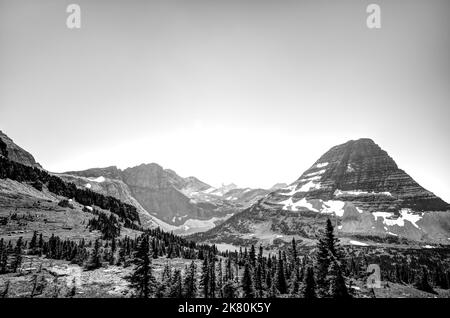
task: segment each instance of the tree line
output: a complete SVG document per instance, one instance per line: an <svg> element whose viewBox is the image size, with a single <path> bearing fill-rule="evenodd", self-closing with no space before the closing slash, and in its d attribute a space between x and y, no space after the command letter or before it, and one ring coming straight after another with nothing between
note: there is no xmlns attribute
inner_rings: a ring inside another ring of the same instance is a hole
<svg viewBox="0 0 450 318"><path fill-rule="evenodd" d="M0 274L20 271L24 255L38 255L52 259L65 260L83 267L87 270L93 270L109 265L114 265L132 268L131 274L126 277L135 297L234 298L268 298L281 297L320 298L352 298L355 292L351 286L353 280L365 280L368 275L362 264L355 255L351 255L340 246L339 241L335 236L332 224L328 221L325 228L319 235L317 245L308 253L301 254L294 238L288 248L275 254L264 255L262 246L242 249L232 252L228 251L219 253L215 246L198 244L159 229L148 230L133 238L126 236L121 238L115 234L87 242L83 239L78 241L66 239L53 235L47 239L35 231L30 241L25 241L21 238L14 244L0 240ZM417 268L413 267L409 270L414 273L414 279L407 282L425 291L434 292L433 286L449 287L435 278L448 279L448 270L440 268L446 274L438 275L424 266ZM157 277L154 273L153 261L159 258L167 260L161 275ZM189 259L184 268L171 268L170 258ZM117 224L104 214L89 226L103 226L96 222ZM381 279L389 280L390 269Z"/></svg>
<svg viewBox="0 0 450 318"><path fill-rule="evenodd" d="M88 207L94 205L102 209L108 210L117 215L121 220L130 224L135 223L140 224L139 215L136 208L130 204L124 203L118 199L111 196L107 196L90 190L77 188L75 184L70 182L66 182L59 177L51 174L38 168L29 166L10 160L5 157L0 157L0 179L8 178L20 182L28 182L37 189L42 191L42 186L45 185L49 191L55 194L69 198L73 198L77 202Z"/></svg>

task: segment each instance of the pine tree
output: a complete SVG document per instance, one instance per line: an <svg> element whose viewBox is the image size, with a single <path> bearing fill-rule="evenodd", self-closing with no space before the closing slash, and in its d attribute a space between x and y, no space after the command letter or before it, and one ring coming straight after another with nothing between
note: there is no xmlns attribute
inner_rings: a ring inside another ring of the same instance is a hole
<svg viewBox="0 0 450 318"><path fill-rule="evenodd" d="M102 265L101 260L100 243L99 239L96 239L94 245L94 247L91 254L90 259L89 259L87 264L86 265L86 269L89 270L93 270L101 267Z"/></svg>
<svg viewBox="0 0 450 318"><path fill-rule="evenodd" d="M330 289L329 282L327 278L328 273L332 260L336 260L337 269L335 270L340 270L340 263L342 254L338 245L339 241L334 235L334 229L329 218L326 223L326 227L324 231L319 238L317 245L316 264L316 268L317 280L316 282L318 290L319 297L327 297L329 293Z"/></svg>
<svg viewBox="0 0 450 318"><path fill-rule="evenodd" d="M286 294L287 292L287 285L285 275L285 271L284 266L283 259L281 255L281 251L279 251L279 256L277 270L277 274L276 287L280 293L281 294Z"/></svg>
<svg viewBox="0 0 450 318"><path fill-rule="evenodd" d="M232 263L231 254L229 254L226 262L225 271L225 281L229 280L233 280L233 274Z"/></svg>
<svg viewBox="0 0 450 318"><path fill-rule="evenodd" d="M215 261L216 261L215 257L211 252L210 256L209 265L209 281L210 285L209 290L210 294L210 298L215 298L216 296L216 282Z"/></svg>
<svg viewBox="0 0 450 318"><path fill-rule="evenodd" d="M155 296L158 298L168 297L172 280L172 271L171 266L168 261L164 266L161 278L161 283L157 285Z"/></svg>
<svg viewBox="0 0 450 318"><path fill-rule="evenodd" d="M289 289L290 287L289 292L291 296L297 296L299 292L301 281L299 273L299 271L295 270L294 269L291 273L290 284Z"/></svg>
<svg viewBox="0 0 450 318"><path fill-rule="evenodd" d="M16 242L16 246L14 250L14 259L12 263L12 268L13 272L16 272L19 267L20 269L20 267L22 263L22 255L23 241L22 237L19 237L18 241Z"/></svg>
<svg viewBox="0 0 450 318"><path fill-rule="evenodd" d="M290 270L293 271L298 271L299 264L298 261L298 255L296 242L294 237L291 242L290 257Z"/></svg>
<svg viewBox="0 0 450 318"><path fill-rule="evenodd" d="M231 279L229 279L225 281L223 287L223 297L226 298L236 298L237 296L237 288L235 282Z"/></svg>
<svg viewBox="0 0 450 318"><path fill-rule="evenodd" d="M31 253L29 254L34 255L36 254L37 244L37 231L34 231L33 234L32 238L30 242L29 247Z"/></svg>
<svg viewBox="0 0 450 318"><path fill-rule="evenodd" d="M202 287L203 297L206 298L210 298L210 272L209 268L208 255L205 255L204 258L202 266L202 271L201 276L200 283Z"/></svg>
<svg viewBox="0 0 450 318"><path fill-rule="evenodd" d="M177 269L175 269L173 274L169 290L169 295L167 295L171 298L182 298L182 293L183 289L182 282L182 277L181 270Z"/></svg>
<svg viewBox="0 0 450 318"><path fill-rule="evenodd" d="M39 236L38 247L38 251L40 256L42 255L42 251L44 243L43 238L42 232Z"/></svg>
<svg viewBox="0 0 450 318"><path fill-rule="evenodd" d="M249 262L247 261L245 264L244 273L242 279L243 298L254 298L255 296L254 288L253 284L252 275Z"/></svg>
<svg viewBox="0 0 450 318"><path fill-rule="evenodd" d="M328 295L333 298L350 298L345 282L344 278L342 275L340 267L338 263L335 259L332 259L329 270L328 271L327 280L329 288Z"/></svg>
<svg viewBox="0 0 450 318"><path fill-rule="evenodd" d="M188 268L186 268L184 284L184 297L187 298L195 298L197 294L197 267L194 261L193 260Z"/></svg>
<svg viewBox="0 0 450 318"><path fill-rule="evenodd" d="M149 237L144 234L135 253L133 262L135 266L134 272L130 276L126 277L129 282L131 287L135 290L137 296L143 298L149 298L154 291L156 286L156 281L152 273L152 266L150 250L149 241Z"/></svg>
<svg viewBox="0 0 450 318"><path fill-rule="evenodd" d="M304 285L303 296L304 298L311 299L316 298L315 283L313 268L309 266L306 269L305 281Z"/></svg>
<svg viewBox="0 0 450 318"><path fill-rule="evenodd" d="M252 243L251 248L249 254L250 264L252 267L253 268L255 267L256 257L256 253L254 245Z"/></svg>
<svg viewBox="0 0 450 318"><path fill-rule="evenodd" d="M217 283L216 283L218 294L219 292L219 298L223 298L223 278L222 263L222 259L220 259L218 264L217 277Z"/></svg>
<svg viewBox="0 0 450 318"><path fill-rule="evenodd" d="M254 272L254 279L253 277L255 292L255 296L258 298L262 298L263 296L263 283L262 264L259 262L257 262L256 267L253 272Z"/></svg>
<svg viewBox="0 0 450 318"><path fill-rule="evenodd" d="M427 269L423 266L422 267L422 272L420 276L418 278L415 284L415 287L420 290L431 293L436 294L437 294L432 287L429 282L428 277L428 273Z"/></svg>

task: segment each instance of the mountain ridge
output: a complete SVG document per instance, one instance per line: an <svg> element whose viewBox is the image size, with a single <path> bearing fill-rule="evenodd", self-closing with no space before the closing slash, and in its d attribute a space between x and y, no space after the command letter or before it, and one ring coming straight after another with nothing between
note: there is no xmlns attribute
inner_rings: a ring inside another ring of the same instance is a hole
<svg viewBox="0 0 450 318"><path fill-rule="evenodd" d="M407 174L399 168L393 159L370 138L354 140L332 147L323 155L295 181L288 186L271 192L247 209L231 218L215 228L199 236L201 240L217 242L261 241L270 244L279 239L288 241L294 236L305 241L314 239L316 232L327 218L332 217L335 221L340 235L362 235L395 236L420 241L438 241L449 244L450 232L450 207L448 203L422 187Z"/></svg>

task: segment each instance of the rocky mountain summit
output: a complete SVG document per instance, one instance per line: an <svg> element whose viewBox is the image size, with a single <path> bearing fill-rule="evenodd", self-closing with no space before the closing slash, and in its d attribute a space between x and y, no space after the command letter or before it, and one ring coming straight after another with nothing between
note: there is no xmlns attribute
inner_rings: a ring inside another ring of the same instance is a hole
<svg viewBox="0 0 450 318"><path fill-rule="evenodd" d="M432 240L446 243L450 243L450 206L431 192L423 188L405 172L399 168L389 155L370 139L360 139L350 141L332 148L322 156L293 183L287 187L273 191L249 208L204 235L203 239L222 240L227 238L231 241L243 238L257 240L289 239L296 235L308 239L313 239L315 235L315 227L320 225L328 216L335 220L341 235L354 235L403 237L414 240Z"/></svg>

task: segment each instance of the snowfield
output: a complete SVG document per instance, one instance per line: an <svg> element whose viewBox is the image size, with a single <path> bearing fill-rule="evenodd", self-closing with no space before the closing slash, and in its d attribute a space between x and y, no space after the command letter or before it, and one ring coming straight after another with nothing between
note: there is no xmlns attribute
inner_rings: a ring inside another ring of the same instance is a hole
<svg viewBox="0 0 450 318"><path fill-rule="evenodd" d="M310 177L319 175L323 174L326 170L327 169L324 169L314 172L306 174L305 177Z"/></svg>
<svg viewBox="0 0 450 318"><path fill-rule="evenodd" d="M320 163L316 164L316 167L319 168L325 167L330 163L327 162L323 162L325 163Z"/></svg>
<svg viewBox="0 0 450 318"><path fill-rule="evenodd" d="M338 216L342 217L344 213L344 209L345 203L344 201L340 201L331 200L327 201L324 201L323 203L325 207L324 208L321 212L324 213L333 213L337 216Z"/></svg>
<svg viewBox="0 0 450 318"><path fill-rule="evenodd" d="M357 196L362 195L372 195L376 196L377 195L387 196L391 196L393 195L389 192L370 192L359 190L347 191L343 191L338 189L334 192L334 196L351 195Z"/></svg>
<svg viewBox="0 0 450 318"><path fill-rule="evenodd" d="M105 181L106 180L105 177L101 176L100 177L94 178L88 178L89 180L94 182L101 183Z"/></svg>
<svg viewBox="0 0 450 318"><path fill-rule="evenodd" d="M368 246L368 244L361 242L353 240L350 240L349 243L353 245L360 246Z"/></svg>
<svg viewBox="0 0 450 318"><path fill-rule="evenodd" d="M383 220L384 225L392 226L397 225L403 227L405 224L405 220L410 222L414 226L419 229L419 227L416 223L422 218L422 215L417 214L413 214L410 209L402 209L400 212L400 217L399 217L395 219L393 218L393 214L389 212L374 212L373 215L376 221L380 216Z"/></svg>
<svg viewBox="0 0 450 318"><path fill-rule="evenodd" d="M314 189L319 189L321 188L321 184L320 183L316 183L312 181L309 181L309 182L305 184L299 189L298 188L298 192L307 192Z"/></svg>
<svg viewBox="0 0 450 318"><path fill-rule="evenodd" d="M308 209L309 210L317 212L319 212L319 211L313 208L312 204L308 203L305 198L303 198L300 200L294 203L291 197L288 199L279 203L283 205L283 210L297 211L299 207L303 207Z"/></svg>

